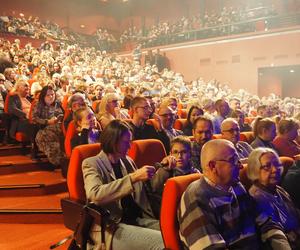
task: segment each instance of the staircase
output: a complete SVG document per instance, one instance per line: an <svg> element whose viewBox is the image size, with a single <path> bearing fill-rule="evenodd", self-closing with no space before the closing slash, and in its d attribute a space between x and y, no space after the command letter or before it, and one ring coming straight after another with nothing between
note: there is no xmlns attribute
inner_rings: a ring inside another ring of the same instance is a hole
<svg viewBox="0 0 300 250"><path fill-rule="evenodd" d="M49 163L46 158L36 161L31 160L29 153L29 148L23 148L18 145L0 145L0 241L0 249L11 249L38 250L49 249L51 245L56 243L61 240L70 235L72 232L64 227L63 222L62 211L60 205L60 199L68 196L66 180L62 177L60 169L53 169L49 167ZM69 242L56 248L58 250L67 249Z"/></svg>

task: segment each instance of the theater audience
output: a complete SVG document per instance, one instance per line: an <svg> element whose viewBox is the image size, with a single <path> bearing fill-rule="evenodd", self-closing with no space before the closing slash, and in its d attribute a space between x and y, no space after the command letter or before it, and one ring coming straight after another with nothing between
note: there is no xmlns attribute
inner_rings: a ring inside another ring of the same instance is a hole
<svg viewBox="0 0 300 250"><path fill-rule="evenodd" d="M63 118L63 110L59 102L57 102L55 92L52 86L45 86L41 91L37 104L34 106L32 114L32 119L35 124L39 125L39 129L35 137L35 141L40 151L42 151L47 157L50 163L55 167L61 166L64 162L65 158L65 154L62 150L63 146L62 142L63 136L61 125Z"/></svg>
<svg viewBox="0 0 300 250"><path fill-rule="evenodd" d="M72 149L79 145L85 144L89 144L98 143L99 141L101 131L100 131L98 122L97 121L94 113L90 108L86 107L84 108L80 108L74 112L73 117L74 124L76 129L76 133L75 135L71 140L71 145Z"/></svg>
<svg viewBox="0 0 300 250"><path fill-rule="evenodd" d="M161 202L161 200L165 183L169 178L177 176L185 175L193 173L199 173L199 170L191 166L191 141L187 137L179 136L174 138L171 142L170 147L170 154L166 157L159 163L155 164L158 169L155 174L151 180L151 192L148 192L151 194L150 199L153 210L157 218L159 218Z"/></svg>
<svg viewBox="0 0 300 250"><path fill-rule="evenodd" d="M176 117L176 113L168 106L161 106L158 111L158 114L161 120L163 130L167 135L170 141L176 137L180 135L183 135L183 131L179 130L173 128Z"/></svg>
<svg viewBox="0 0 300 250"><path fill-rule="evenodd" d="M236 120L232 118L227 118L222 122L221 127L222 138L231 141L234 145L237 151L238 157L242 160L246 158L248 158L249 155L253 149L247 142L241 141L240 140L240 129L238 124Z"/></svg>
<svg viewBox="0 0 300 250"><path fill-rule="evenodd" d="M299 123L295 120L291 118L289 119L284 119L279 122L278 129L278 134L274 140L273 141L274 146L280 156L285 156L292 157L298 154L300 154L300 146L295 140L298 135L299 127Z"/></svg>
<svg viewBox="0 0 300 250"><path fill-rule="evenodd" d="M221 123L222 123L224 119L226 119L230 112L230 108L227 101L222 99L220 99L215 102L215 106L217 113L217 115L213 118L212 123L213 121L214 134L220 134L221 132Z"/></svg>
<svg viewBox="0 0 300 250"><path fill-rule="evenodd" d="M253 181L253 184L250 189L249 192L256 202L257 221L261 234L262 241L265 245L269 245L272 249L299 249L300 245L300 221L299 212L294 205L286 191L279 186L280 181L283 170L283 166L276 152L268 148L257 148L249 155L247 173L249 179Z"/></svg>
<svg viewBox="0 0 300 250"><path fill-rule="evenodd" d="M151 107L147 99L143 97L138 96L132 99L131 105L132 115L132 120L129 124L132 130L133 140L146 139L159 139L163 143L167 153L170 151L170 141L162 126L161 120L155 116L157 121L158 126L157 131L152 125L148 125L146 122L150 115L152 111Z"/></svg>
<svg viewBox="0 0 300 250"><path fill-rule="evenodd" d="M201 171L202 173L202 169L200 161L200 157L202 148L204 144L212 139L213 131L213 125L211 120L205 116L201 116L197 118L196 119L193 124L193 129L192 133L193 133L192 150L191 164L193 168L195 168Z"/></svg>
<svg viewBox="0 0 300 250"><path fill-rule="evenodd" d="M238 109L231 111L230 117L231 117L237 120L238 123L240 127L240 131L243 132L244 132L252 131L252 129L250 125L245 123L245 115L243 111L239 109Z"/></svg>
<svg viewBox="0 0 300 250"><path fill-rule="evenodd" d="M253 250L259 248L255 225L255 216L253 208L253 203L242 184L238 181L239 171L242 167L238 154L233 144L227 140L219 139L208 141L203 147L201 153L201 163L203 170L203 176L198 180L191 183L183 194L178 209L179 232L181 241L186 249L245 249Z"/></svg>
<svg viewBox="0 0 300 250"><path fill-rule="evenodd" d="M132 134L129 127L126 123L119 120L112 120L102 132L100 141L102 146L101 152L96 156L84 160L82 164L83 177L87 200L105 208L110 210L110 218L112 226L105 231L105 241L101 237L100 225L94 224L91 229L90 236L95 246L88 245L88 249L102 249L101 242L105 242L105 249L163 249L164 246L159 228L159 221L154 219L153 213L145 192L144 182L152 178L155 173L155 168L152 166L144 166L137 169L133 161L126 154L130 147L130 143L132 139Z"/></svg>
<svg viewBox="0 0 300 250"><path fill-rule="evenodd" d="M189 110L187 116L187 123L186 127L184 127L183 131L184 135L188 136L192 136L193 124L196 118L203 115L204 113L202 109L198 106L194 105L192 105Z"/></svg>
<svg viewBox="0 0 300 250"><path fill-rule="evenodd" d="M253 130L255 138L253 142L251 144L252 148L265 147L270 148L275 150L275 148L272 142L276 136L276 127L275 122L273 122L270 118L266 118L258 117L255 122Z"/></svg>

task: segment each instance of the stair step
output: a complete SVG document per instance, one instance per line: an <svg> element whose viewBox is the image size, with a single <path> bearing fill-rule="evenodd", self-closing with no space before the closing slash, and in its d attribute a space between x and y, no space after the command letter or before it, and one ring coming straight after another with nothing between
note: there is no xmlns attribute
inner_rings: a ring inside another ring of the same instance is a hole
<svg viewBox="0 0 300 250"><path fill-rule="evenodd" d="M0 156L5 156L18 155L22 155L29 154L31 149L31 146L27 145L29 146L22 147L22 145L20 144L8 144L6 145L1 145L0 148Z"/></svg>
<svg viewBox="0 0 300 250"><path fill-rule="evenodd" d="M51 245L52 245L72 234L70 230L66 229L63 224L10 224L12 223L2 224L0 222L1 249L10 250L20 249L31 250L49 249ZM71 241L69 240L64 244L54 249L56 250L66 250Z"/></svg>
<svg viewBox="0 0 300 250"><path fill-rule="evenodd" d="M36 196L50 194L55 194L65 192L67 191L67 187L66 180L62 176L60 170L56 169L55 171L36 171L32 172L18 173L6 175L0 175L0 197L13 197Z"/></svg>
<svg viewBox="0 0 300 250"><path fill-rule="evenodd" d="M0 175L4 175L23 172L45 170L50 170L51 167L48 160L45 158L43 158L38 161L33 161L30 157L29 155L14 155L12 156L0 156Z"/></svg>

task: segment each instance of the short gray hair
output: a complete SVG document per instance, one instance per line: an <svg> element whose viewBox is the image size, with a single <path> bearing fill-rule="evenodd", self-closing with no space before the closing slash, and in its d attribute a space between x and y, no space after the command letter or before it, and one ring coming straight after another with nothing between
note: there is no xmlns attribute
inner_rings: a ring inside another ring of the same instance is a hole
<svg viewBox="0 0 300 250"><path fill-rule="evenodd" d="M280 162L278 154L273 150L274 149L264 147L261 147L254 149L250 154L248 158L247 176L251 181L255 181L259 179L260 174L260 170L261 164L260 160L263 155L267 153L273 153L278 159Z"/></svg>

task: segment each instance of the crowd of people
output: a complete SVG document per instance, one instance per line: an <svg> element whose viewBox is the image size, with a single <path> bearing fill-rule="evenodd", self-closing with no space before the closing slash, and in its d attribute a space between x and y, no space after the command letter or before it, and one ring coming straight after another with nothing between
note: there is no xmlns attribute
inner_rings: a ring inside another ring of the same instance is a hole
<svg viewBox="0 0 300 250"><path fill-rule="evenodd" d="M213 80L207 82L200 78L186 83L183 75L166 68L160 70L155 63L146 62L143 66L139 60L73 45L64 45L54 48L48 43L36 49L29 44L22 46L18 40L12 43L1 38L0 57L0 116L11 140L17 139L16 132L25 134L32 146L32 158L37 157L36 152L40 151L45 154L53 168L62 167L66 178L67 172L66 163L68 159L63 145L64 135L72 123L76 131L71 143L73 148L79 145L100 142L102 150L98 155L84 160L82 167L87 200L110 210L110 227L101 235L99 225L93 225L90 231L92 240L88 244L88 249L103 249L103 244L109 249L164 249L164 244L159 230L159 214L164 185L170 177L199 173L199 179L191 184L183 194L178 211L179 235L184 249L258 249L262 245L274 249L300 249L300 233L299 200L297 192L298 183L294 173L300 170L298 165L293 166L281 182L283 167L279 156L293 157L300 154L299 129L300 99L287 97L281 98L273 94L260 98L242 89L234 91L226 84ZM168 156L162 159L156 167L147 165L138 167L127 155L132 140L157 139L161 141ZM243 168L242 163L247 165L247 174L253 184L248 192L239 180L239 171ZM173 128L175 123L185 110L187 114L186 125L182 130ZM240 139L243 131L253 131L255 140L250 144ZM5 100L8 104L5 111Z"/></svg>
<svg viewBox="0 0 300 250"><path fill-rule="evenodd" d="M161 21L150 27L146 27L139 29L135 26L124 31L120 38L120 43L122 44L128 41L137 42L143 44L144 47L148 47L192 40L208 37L215 35L219 36L224 35L233 34L250 31L255 31L255 25L247 23L242 25L238 23L244 22L262 17L268 17L276 15L274 7L268 6L261 6L256 8L244 7L246 8L238 7L224 7L219 13L215 12L206 12L202 15L199 13L189 17L182 16L182 18L172 22L170 21Z"/></svg>

